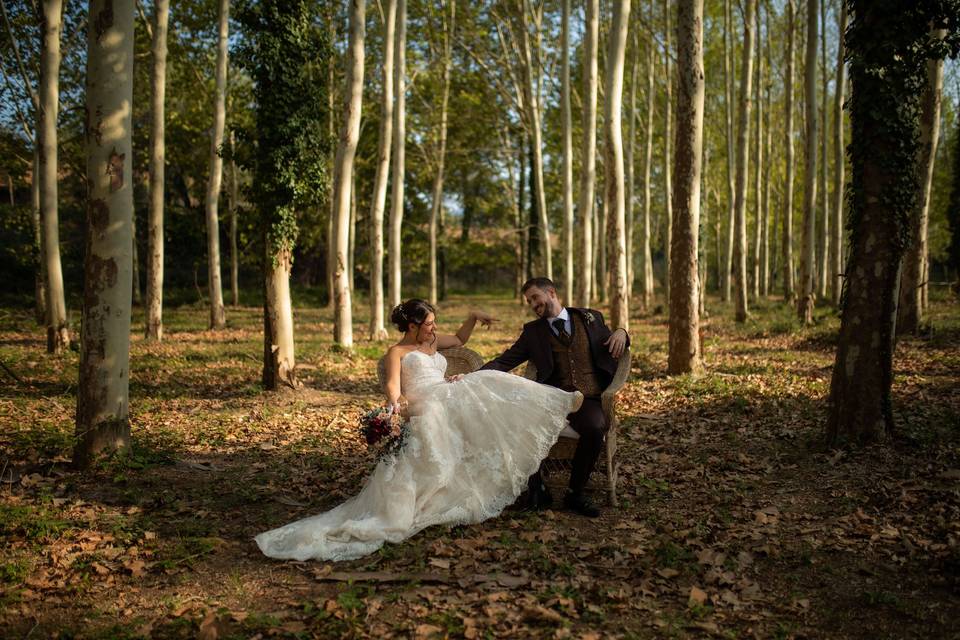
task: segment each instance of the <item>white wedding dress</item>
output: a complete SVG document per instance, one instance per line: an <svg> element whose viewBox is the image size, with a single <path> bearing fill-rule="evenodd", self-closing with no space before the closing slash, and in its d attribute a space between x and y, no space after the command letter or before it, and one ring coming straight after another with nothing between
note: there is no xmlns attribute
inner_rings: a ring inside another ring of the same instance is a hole
<svg viewBox="0 0 960 640"><path fill-rule="evenodd" d="M527 480L538 468L566 424L566 415L578 409L584 396L537 383L515 375L494 371L476 371L453 383L444 380L446 361L443 355L412 351L401 359L401 389L409 403L410 423L406 442L400 453L382 459L357 495L329 511L260 534L254 539L266 556L283 559L349 560L372 553L386 542L399 542L430 526L477 523L499 514L526 488Z"/></svg>

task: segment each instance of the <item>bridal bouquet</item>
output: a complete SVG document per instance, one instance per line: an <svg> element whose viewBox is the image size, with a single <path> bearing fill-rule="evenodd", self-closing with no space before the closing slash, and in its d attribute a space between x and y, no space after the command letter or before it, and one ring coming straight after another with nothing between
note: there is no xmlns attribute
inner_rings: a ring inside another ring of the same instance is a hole
<svg viewBox="0 0 960 640"><path fill-rule="evenodd" d="M367 412L360 417L359 424L359 433L366 443L370 450L376 451L378 460L396 453L402 448L407 434L407 423L400 415L385 407L377 407Z"/></svg>

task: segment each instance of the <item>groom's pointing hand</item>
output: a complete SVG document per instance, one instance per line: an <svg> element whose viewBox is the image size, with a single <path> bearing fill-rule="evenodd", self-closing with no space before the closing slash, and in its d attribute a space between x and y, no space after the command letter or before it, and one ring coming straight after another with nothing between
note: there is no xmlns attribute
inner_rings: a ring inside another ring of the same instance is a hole
<svg viewBox="0 0 960 640"><path fill-rule="evenodd" d="M618 360L624 351L627 341L627 332L621 328L613 332L604 343L604 344L608 346L610 354L613 358Z"/></svg>

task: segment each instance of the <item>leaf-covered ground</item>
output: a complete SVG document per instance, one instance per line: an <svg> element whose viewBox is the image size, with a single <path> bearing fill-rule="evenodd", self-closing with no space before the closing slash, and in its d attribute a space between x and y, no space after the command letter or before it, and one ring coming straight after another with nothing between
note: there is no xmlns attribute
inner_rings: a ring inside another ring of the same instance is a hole
<svg viewBox="0 0 960 640"><path fill-rule="evenodd" d="M854 451L824 449L820 444L838 321L830 310L818 310L816 326L802 330L779 302L766 301L745 326L732 323L730 310L712 299L704 331L707 371L700 377L665 377L667 328L664 314L633 318L634 368L620 405L621 505L594 521L557 510L535 515L513 509L479 526L431 529L362 560L338 564L279 562L262 557L251 538L258 532L330 508L357 491L374 462L354 432L358 414L379 402L374 365L388 343L360 342L351 355L331 347L331 314L317 309L297 310L298 359L305 388L296 394L265 395L259 390L261 309L231 309L228 331L205 332L206 312L198 307L167 311L164 343L144 343L137 323L131 349L131 419L135 452L81 476L69 468L79 355L47 356L42 336L25 311L0 310L0 498L0 637L142 637L514 637L956 638L960 595L960 318L955 302L935 302L926 335L901 341L897 349L894 400L900 433L894 442ZM469 345L488 358L509 344L528 313L509 300L471 298L441 305L441 326L454 331L469 305L493 311L505 320L494 332L479 331ZM360 316L354 334L364 335L365 318ZM601 475L595 493L603 501Z"/></svg>

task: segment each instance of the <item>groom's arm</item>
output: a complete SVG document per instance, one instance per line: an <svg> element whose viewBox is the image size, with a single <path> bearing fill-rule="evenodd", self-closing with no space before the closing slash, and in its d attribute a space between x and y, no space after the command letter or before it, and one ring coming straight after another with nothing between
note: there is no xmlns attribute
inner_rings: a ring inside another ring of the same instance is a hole
<svg viewBox="0 0 960 640"><path fill-rule="evenodd" d="M618 359L623 350L630 346L630 339L629 334L625 330L621 328L611 332L605 322L602 314L597 311L591 310L587 313L595 314L599 320L599 326L597 332L600 342L608 348L615 359Z"/></svg>
<svg viewBox="0 0 960 640"><path fill-rule="evenodd" d="M482 366L480 370L493 370L507 372L512 370L529 359L530 356L525 333L522 333L515 343L499 356L493 359Z"/></svg>

